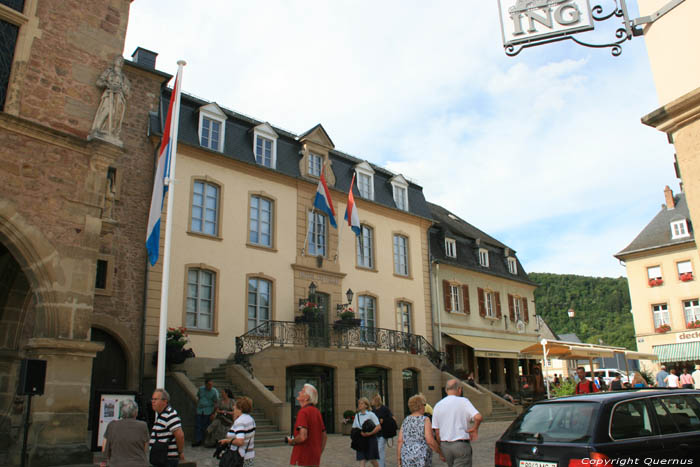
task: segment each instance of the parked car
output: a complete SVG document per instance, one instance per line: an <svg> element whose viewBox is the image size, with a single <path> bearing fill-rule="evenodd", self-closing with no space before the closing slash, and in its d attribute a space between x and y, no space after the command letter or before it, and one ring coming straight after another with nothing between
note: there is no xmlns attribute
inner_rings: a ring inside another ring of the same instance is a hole
<svg viewBox="0 0 700 467"><path fill-rule="evenodd" d="M625 371L618 369L609 369L598 369L594 370L596 378L602 377L608 387L615 377L618 373L621 377L621 383L630 382L630 378L626 375ZM586 377L589 378L591 377L591 371L586 371ZM630 374L633 374L633 371L630 371Z"/></svg>
<svg viewBox="0 0 700 467"><path fill-rule="evenodd" d="M698 465L700 458L700 391L645 389L636 391L619 391L572 396L536 402L525 410L510 426L495 444L495 466L500 467L573 467L597 465Z"/></svg>

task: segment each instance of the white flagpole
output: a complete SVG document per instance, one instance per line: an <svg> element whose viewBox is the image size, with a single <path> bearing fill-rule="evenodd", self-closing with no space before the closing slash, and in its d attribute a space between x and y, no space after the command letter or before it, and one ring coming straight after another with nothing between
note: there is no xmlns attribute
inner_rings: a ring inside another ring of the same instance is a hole
<svg viewBox="0 0 700 467"><path fill-rule="evenodd" d="M174 190L175 186L173 182L175 178L176 161L180 106L180 90L182 86L182 74L183 68L187 63L183 60L179 60L176 79L177 89L173 89L173 94L170 98L175 98L170 133L172 140L169 177L165 181L168 187L168 195L163 262L163 268L161 294L158 349L157 371L156 388L165 388L166 349L168 314L168 299L170 268L170 250L172 234L172 221L174 202Z"/></svg>

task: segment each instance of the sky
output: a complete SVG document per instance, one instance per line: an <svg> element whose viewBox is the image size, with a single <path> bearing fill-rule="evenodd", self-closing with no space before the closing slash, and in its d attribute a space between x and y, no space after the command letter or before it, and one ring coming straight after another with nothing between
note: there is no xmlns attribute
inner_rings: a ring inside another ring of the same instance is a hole
<svg viewBox="0 0 700 467"><path fill-rule="evenodd" d="M516 57L508 57L503 49L497 1L266 0L262 1L210 0L206 3L184 0L136 0L131 5L124 55L128 58L138 46L157 52L157 69L174 75L179 58L187 61L183 77L183 91L299 135L321 122L338 150L401 174L422 187L426 200L439 204L514 249L526 271L613 277L625 276L625 269L612 255L627 246L661 208L664 185L679 190L673 167L673 149L662 132L642 125L639 118L659 107L643 36L624 43L621 56L613 57L608 49L585 48L569 40L523 49ZM611 42L620 19L596 24L596 31L576 37L598 43ZM636 0L628 0L631 19L638 17ZM602 0L604 6L609 12L613 0Z"/></svg>

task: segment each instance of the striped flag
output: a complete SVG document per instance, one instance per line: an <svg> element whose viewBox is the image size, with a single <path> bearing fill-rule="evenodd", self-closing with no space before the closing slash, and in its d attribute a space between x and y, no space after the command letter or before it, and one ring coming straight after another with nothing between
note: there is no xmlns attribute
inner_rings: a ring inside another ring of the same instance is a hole
<svg viewBox="0 0 700 467"><path fill-rule="evenodd" d="M164 198L168 188L164 181L170 177L171 158L173 154L176 143L172 137L174 132L172 127L178 123L173 120L173 115L179 114L175 108L175 101L179 106L179 101L181 74L181 70L178 70L170 100L168 111L158 156L148 223L146 243L150 265L155 265L159 257L160 224Z"/></svg>
<svg viewBox="0 0 700 467"><path fill-rule="evenodd" d="M346 209L344 218L348 223L348 224L355 234L356 236L360 236L361 232L361 228L359 219L359 215L355 203L353 193L353 188L355 177L354 173L353 175L348 196L348 201Z"/></svg>
<svg viewBox="0 0 700 467"><path fill-rule="evenodd" d="M322 170L313 205L315 207L329 216L330 222L333 227L337 229L337 224L335 218L335 212L332 203L332 201L328 187Z"/></svg>

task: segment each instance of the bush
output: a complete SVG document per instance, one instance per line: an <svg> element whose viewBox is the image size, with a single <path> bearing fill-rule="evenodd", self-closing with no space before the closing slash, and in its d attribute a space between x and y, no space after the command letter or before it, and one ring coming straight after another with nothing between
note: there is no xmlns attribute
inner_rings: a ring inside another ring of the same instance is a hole
<svg viewBox="0 0 700 467"><path fill-rule="evenodd" d="M560 397L574 395L575 391L575 387L576 383L572 380L568 379L562 379L559 387L550 386L550 390L553 397Z"/></svg>

